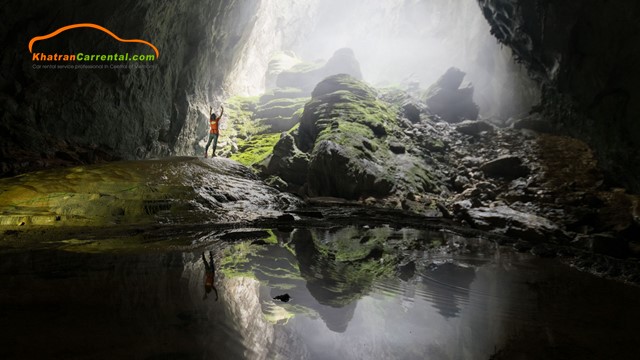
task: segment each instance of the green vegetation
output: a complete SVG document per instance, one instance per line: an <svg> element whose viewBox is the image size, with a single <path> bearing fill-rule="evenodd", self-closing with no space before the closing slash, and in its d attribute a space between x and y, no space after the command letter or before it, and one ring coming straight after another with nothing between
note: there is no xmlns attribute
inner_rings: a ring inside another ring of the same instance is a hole
<svg viewBox="0 0 640 360"><path fill-rule="evenodd" d="M255 170L268 158L279 138L282 131L290 131L297 126L301 112L309 98L300 96L301 90L290 88L276 89L260 97L232 97L227 100L226 115L227 126L225 130L221 132L220 143L220 152L227 155L232 159Z"/></svg>
<svg viewBox="0 0 640 360"><path fill-rule="evenodd" d="M385 192L398 191L406 191L415 193L436 191L437 189L431 169L423 160L407 151L400 154L392 153L389 144L406 144L406 138L398 121L398 113L403 103L408 97L403 91L395 89L386 89L383 98L378 98L375 90L364 83L349 76L339 75L327 78L316 87L302 117L300 130L303 137L303 147L313 141L311 171L320 174L335 168L351 173L347 176L356 182L349 187L340 185L346 181L338 174L333 176L337 179L311 185L332 189L344 196L367 195L384 196ZM330 165L314 166L314 156L324 163L337 155L321 155L314 145L324 141L330 142L339 146L341 159L334 160ZM429 143L440 152L445 146L438 138Z"/></svg>
<svg viewBox="0 0 640 360"><path fill-rule="evenodd" d="M253 115L256 109L258 101L258 97L244 97L236 96L226 100L225 116L224 121L226 122L225 127L220 136L219 143L220 153L226 153L233 155L238 150L232 146L236 139L246 139L264 130L253 119Z"/></svg>
<svg viewBox="0 0 640 360"><path fill-rule="evenodd" d="M299 122L299 118L294 115L304 108L305 103L310 99L306 97L303 98L277 98L269 100L268 102L259 104L254 115L255 123L259 125L262 129L262 133L275 133L289 130Z"/></svg>
<svg viewBox="0 0 640 360"><path fill-rule="evenodd" d="M250 167L259 164L267 158L272 152L275 145L280 137L280 133L270 134L254 135L247 139L246 140L238 139L238 152L231 155L230 159L237 161L246 166Z"/></svg>

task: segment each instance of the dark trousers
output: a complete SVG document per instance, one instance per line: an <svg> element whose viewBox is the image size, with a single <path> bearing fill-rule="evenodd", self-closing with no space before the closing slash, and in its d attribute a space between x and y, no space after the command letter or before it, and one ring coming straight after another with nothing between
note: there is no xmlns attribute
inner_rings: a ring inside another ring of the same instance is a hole
<svg viewBox="0 0 640 360"><path fill-rule="evenodd" d="M218 134L210 134L209 139L206 145L205 149L205 153L206 155L208 153L208 149L212 142L213 142L212 153L214 156L216 150L218 138Z"/></svg>

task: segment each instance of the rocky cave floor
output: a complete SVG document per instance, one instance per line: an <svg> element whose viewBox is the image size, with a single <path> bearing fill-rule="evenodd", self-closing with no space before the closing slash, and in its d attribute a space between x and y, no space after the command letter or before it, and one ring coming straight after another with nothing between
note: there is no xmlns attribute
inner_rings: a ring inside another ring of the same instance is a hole
<svg viewBox="0 0 640 360"><path fill-rule="evenodd" d="M325 79L316 87L300 118L300 126L282 134L271 155L251 165L271 185L307 198L310 202L362 208L349 214L347 221L366 224L384 212L388 224L405 224L413 215L422 216L406 226L421 228L421 223L439 222L440 226L453 226L460 232L478 232L514 247L519 251L529 251L540 256L562 256L578 268L632 283L639 283L640 223L637 213L638 197L611 183L599 168L594 154L587 144L577 139L559 134L548 121L536 113L505 121L496 119L460 120L478 110L466 88L459 89L463 75L454 70L449 71L424 94L394 89L372 89L357 80L336 76ZM404 215L392 215L381 209L394 209ZM389 118L382 116L387 110L396 115ZM329 222L344 222L337 215ZM346 98L345 91L359 96ZM328 181L313 180L326 177L332 178ZM363 126L354 130L353 123ZM335 173L349 174L343 178ZM446 105L438 109L439 101Z"/></svg>
<svg viewBox="0 0 640 360"><path fill-rule="evenodd" d="M483 121L466 121L459 124L427 121L406 126L405 133L418 137L436 134L446 145L442 152L434 156L437 168L448 180L442 192L431 200L436 202L437 215L465 228L488 231L498 243L505 243L519 251L546 257L563 257L575 267L605 276L639 284L638 218L634 213L638 200L638 196L627 194L624 189L609 186L590 149L585 143L570 137L546 133L550 126L535 115L512 122L510 127L489 126ZM411 211L419 207L410 195L405 199L390 197L385 204ZM444 164L457 164L456 168L443 166Z"/></svg>

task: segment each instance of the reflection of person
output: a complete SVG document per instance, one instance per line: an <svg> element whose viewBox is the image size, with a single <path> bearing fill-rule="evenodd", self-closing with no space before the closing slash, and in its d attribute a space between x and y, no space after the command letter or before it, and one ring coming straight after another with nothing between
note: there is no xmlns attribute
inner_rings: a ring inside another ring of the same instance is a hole
<svg viewBox="0 0 640 360"><path fill-rule="evenodd" d="M214 113L210 106L210 116L209 120L210 130L209 139L206 145L205 150L205 158L207 158L208 153L208 149L213 141L212 153L212 157L216 156L215 152L216 152L217 143L219 134L219 123L224 113L224 109L221 105L221 112L219 116Z"/></svg>
<svg viewBox="0 0 640 360"><path fill-rule="evenodd" d="M217 290L214 285L215 275L215 264L213 259L213 255L212 251L209 251L209 257L210 261L208 263L203 252L202 259L205 265L205 275L204 280L205 292L204 299L207 299L207 294L211 292L212 288L215 293L217 302L218 298L218 294Z"/></svg>

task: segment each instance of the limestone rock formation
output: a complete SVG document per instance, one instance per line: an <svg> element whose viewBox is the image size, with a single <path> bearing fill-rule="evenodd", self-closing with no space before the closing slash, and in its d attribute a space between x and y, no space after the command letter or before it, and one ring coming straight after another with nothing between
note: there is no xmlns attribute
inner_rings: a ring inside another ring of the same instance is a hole
<svg viewBox="0 0 640 360"><path fill-rule="evenodd" d="M348 74L357 79L362 79L359 63L352 49L344 48L336 51L330 59L324 64L311 64L301 63L288 70L281 72L276 79L277 86L282 88L291 87L300 89L309 94L321 80L329 76L337 74Z"/></svg>
<svg viewBox="0 0 640 360"><path fill-rule="evenodd" d="M273 154L270 160L266 173L270 175L277 175L288 184L296 184L300 185L305 183L307 179L307 169L309 161L309 155L299 150L295 144L293 136L285 133L273 148Z"/></svg>
<svg viewBox="0 0 640 360"><path fill-rule="evenodd" d="M270 90L276 88L276 84L278 76L282 72L292 68L296 65L302 62L293 52L289 51L285 51L283 52L279 52L273 55L269 61L266 72L265 77L265 90Z"/></svg>
<svg viewBox="0 0 640 360"><path fill-rule="evenodd" d="M290 130L295 125L299 122L299 116L295 113L302 109L308 98L294 98L280 97L264 103L262 97L253 116L253 121L255 125L264 129L260 132L271 133L277 133Z"/></svg>
<svg viewBox="0 0 640 360"><path fill-rule="evenodd" d="M420 158L408 152L406 142L398 137L401 133L398 122L401 117L400 108L378 99L376 90L349 75L341 74L328 77L319 83L313 91L311 100L306 104L300 120L300 125L291 135L284 135L277 144L269 165L268 174L279 176L290 185L305 186L306 194L312 196L328 196L355 199L371 196L384 197L397 192L410 191L416 193L434 191L437 187L426 163Z"/></svg>
<svg viewBox="0 0 640 360"><path fill-rule="evenodd" d="M424 99L426 104L433 113L439 116L444 120L451 123L459 122L466 119L471 120L477 119L479 111L478 107L473 101L473 86L470 85L464 88L460 88L465 75L464 71L451 67L425 92Z"/></svg>

